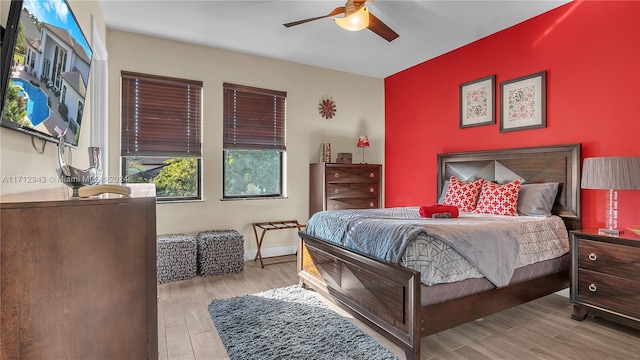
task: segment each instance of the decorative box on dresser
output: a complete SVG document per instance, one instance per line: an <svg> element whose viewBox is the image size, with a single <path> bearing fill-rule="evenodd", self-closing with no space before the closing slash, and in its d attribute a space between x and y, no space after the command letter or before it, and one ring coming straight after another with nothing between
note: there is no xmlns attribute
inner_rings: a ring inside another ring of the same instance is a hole
<svg viewBox="0 0 640 360"><path fill-rule="evenodd" d="M571 273L571 292L570 299L574 307L572 318L581 321L585 319L589 313L598 316L632 327L640 329L640 237L628 230L616 237L601 235L595 230L580 230L571 232L571 254L572 258Z"/></svg>
<svg viewBox="0 0 640 360"><path fill-rule="evenodd" d="M381 164L348 164L326 163L316 163L310 165L310 216L317 212L324 210L349 209L379 208L381 204L380 196L381 184Z"/></svg>
<svg viewBox="0 0 640 360"><path fill-rule="evenodd" d="M156 200L154 186L132 185L132 194L128 197L111 194L105 194L90 198L71 199L67 188L0 196L0 310L0 359L158 359L156 261Z"/></svg>

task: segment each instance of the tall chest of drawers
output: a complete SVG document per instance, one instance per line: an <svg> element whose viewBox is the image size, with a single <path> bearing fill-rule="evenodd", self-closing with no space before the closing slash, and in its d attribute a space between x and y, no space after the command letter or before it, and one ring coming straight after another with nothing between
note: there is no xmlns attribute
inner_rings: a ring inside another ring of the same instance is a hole
<svg viewBox="0 0 640 360"><path fill-rule="evenodd" d="M571 275L571 295L570 299L574 306L572 318L581 321L585 319L589 313L633 327L640 329L640 237L628 231L617 237L612 237L598 234L596 230L571 231L571 252L572 256Z"/></svg>
<svg viewBox="0 0 640 360"><path fill-rule="evenodd" d="M326 163L310 164L310 216L317 212L324 210L379 208L381 204L380 196L381 186L381 164L348 164Z"/></svg>

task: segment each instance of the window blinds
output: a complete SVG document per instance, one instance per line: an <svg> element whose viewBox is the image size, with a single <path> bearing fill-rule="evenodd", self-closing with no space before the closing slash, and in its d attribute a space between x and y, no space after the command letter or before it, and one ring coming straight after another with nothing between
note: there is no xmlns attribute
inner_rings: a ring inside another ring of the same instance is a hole
<svg viewBox="0 0 640 360"><path fill-rule="evenodd" d="M201 136L202 82L122 71L122 120L121 143L121 156L157 156L180 157L201 157Z"/></svg>
<svg viewBox="0 0 640 360"><path fill-rule="evenodd" d="M285 112L286 92L263 89L246 86L223 83L224 98L223 113L224 126L223 143L224 149L264 150L286 151L285 134Z"/></svg>

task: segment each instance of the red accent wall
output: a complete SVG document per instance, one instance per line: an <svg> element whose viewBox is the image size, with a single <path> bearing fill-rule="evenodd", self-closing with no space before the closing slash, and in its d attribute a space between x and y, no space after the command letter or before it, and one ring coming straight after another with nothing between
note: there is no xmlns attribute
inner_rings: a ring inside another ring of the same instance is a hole
<svg viewBox="0 0 640 360"><path fill-rule="evenodd" d="M436 200L436 157L437 153L577 143L582 143L582 157L603 156L640 156L640 1L575 1L497 33L388 77L385 81L386 132L385 137L385 207L434 204ZM547 128L499 133L500 82L538 72L547 70ZM496 124L459 129L459 85L492 74L496 74ZM604 225L605 190L582 190L582 211L583 227L598 227ZM620 191L619 196L619 227L640 223L640 191Z"/></svg>

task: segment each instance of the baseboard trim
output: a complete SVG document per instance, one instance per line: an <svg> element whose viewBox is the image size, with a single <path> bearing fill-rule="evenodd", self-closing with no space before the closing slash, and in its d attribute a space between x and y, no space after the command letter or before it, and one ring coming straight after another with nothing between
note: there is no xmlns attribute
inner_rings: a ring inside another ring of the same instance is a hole
<svg viewBox="0 0 640 360"><path fill-rule="evenodd" d="M261 250L261 254L263 258L269 257L295 254L297 250L297 245L289 245L287 246L274 247L262 248ZM244 257L246 261L254 259L257 253L257 249L245 250Z"/></svg>

